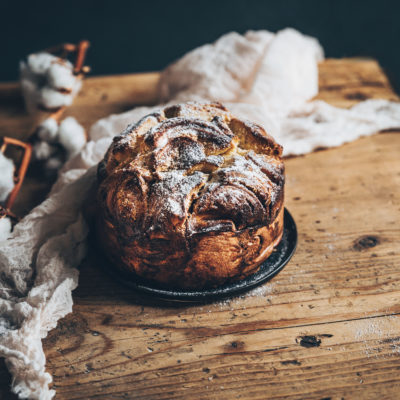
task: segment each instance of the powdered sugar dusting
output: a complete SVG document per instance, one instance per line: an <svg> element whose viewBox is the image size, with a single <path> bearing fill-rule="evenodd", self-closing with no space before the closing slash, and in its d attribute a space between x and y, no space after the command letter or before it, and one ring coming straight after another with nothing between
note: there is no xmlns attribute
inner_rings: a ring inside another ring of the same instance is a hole
<svg viewBox="0 0 400 400"><path fill-rule="evenodd" d="M253 298L261 299L266 298L274 293L275 283L268 282L264 284L256 287L247 292L246 292L239 296L232 298L227 299L210 305L210 307L214 307L222 310L226 310L233 311L239 309L243 310L246 309L246 300ZM212 312L211 308L209 312Z"/></svg>
<svg viewBox="0 0 400 400"><path fill-rule="evenodd" d="M114 141L105 159L106 169L110 174L123 169L138 168L152 175L149 191L148 206L149 212L142 208L144 215L151 214L151 218L142 218L151 225L144 227L144 231L182 231L183 223L190 213L199 211L199 207L189 211L191 202L195 201L200 204L202 216L215 211L216 206L225 221L225 225L215 221L214 230L226 230L226 221L232 219L231 228L239 218L241 229L267 221L268 205L276 200L277 192L283 191L283 173L278 174L282 185L277 185L270 180L268 176L256 162L246 156L249 151L240 148L234 132L230 130L228 120L231 116L227 111L212 103L193 103L175 106L172 110L168 108L159 111L157 120L146 126L148 118L144 117L134 128L128 128L121 137ZM128 143L135 143L139 131L144 140L133 149ZM232 190L209 191L217 186L223 189L224 185ZM271 158L278 165L282 165L279 157ZM188 230L196 229L194 224L188 224ZM124 152L121 165L118 158ZM252 131L246 131L246 135L253 135ZM180 116L181 111L186 117ZM241 216L249 214L247 218ZM259 129L255 124L254 129ZM190 110L192 115L188 116Z"/></svg>
<svg viewBox="0 0 400 400"><path fill-rule="evenodd" d="M184 171L177 170L160 173L160 181L153 185L150 197L150 207L155 210L157 210L156 218L152 220L152 223L158 225L174 216L184 218L189 206L190 195L193 189L200 184L205 181L205 175L202 173L197 171L192 174L193 175L185 176ZM152 229L151 227L146 229Z"/></svg>
<svg viewBox="0 0 400 400"><path fill-rule="evenodd" d="M396 315L389 315L385 317L367 318L356 322L358 326L354 334L356 340L362 342L365 354L369 357L379 358L393 355L400 354L400 340L398 336L398 331L397 327L399 322L399 317ZM389 345L390 352L382 351L383 347Z"/></svg>

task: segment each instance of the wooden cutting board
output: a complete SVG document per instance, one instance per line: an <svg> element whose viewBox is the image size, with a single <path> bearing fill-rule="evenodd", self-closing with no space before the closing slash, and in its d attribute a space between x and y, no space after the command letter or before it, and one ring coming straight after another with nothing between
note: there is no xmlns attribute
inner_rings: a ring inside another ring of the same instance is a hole
<svg viewBox="0 0 400 400"><path fill-rule="evenodd" d="M293 258L282 272L255 292L220 303L197 306L160 306L147 301L114 282L97 267L96 254L91 251L81 267L80 284L74 295L73 313L62 319L44 341L48 370L53 376L58 399L353 399L399 399L400 389L400 131L391 131L358 140L342 146L287 160L286 205L296 220L299 234L298 248ZM158 73L88 78L82 91L69 112L87 127L100 117L127 110L135 105L154 103ZM336 106L347 107L367 98L397 99L378 64L371 60L326 60L320 67L320 98ZM35 123L25 115L17 84L0 84L0 134L25 138ZM16 212L23 213L42 200L48 185L32 179L26 183L15 207ZM10 377L3 364L0 370L0 398L14 398L8 391Z"/></svg>

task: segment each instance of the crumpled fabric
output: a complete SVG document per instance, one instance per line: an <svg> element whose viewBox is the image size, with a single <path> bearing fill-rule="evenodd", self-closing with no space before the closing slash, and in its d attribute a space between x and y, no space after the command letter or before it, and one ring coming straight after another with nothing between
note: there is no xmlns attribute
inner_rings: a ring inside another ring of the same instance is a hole
<svg viewBox="0 0 400 400"><path fill-rule="evenodd" d="M48 198L17 224L9 240L0 244L0 351L13 377L12 390L22 398L48 400L56 393L48 387L52 377L45 370L45 358L41 341L60 319L73 310L71 291L78 285L78 266L86 253L87 226L82 215L82 205L96 181L96 165L101 160L113 137L126 127L148 113L167 104L193 100L206 100L221 101L234 113L262 124L284 147L284 155L304 154L316 148L336 146L383 129L400 128L400 104L383 100L367 100L348 110L335 108L321 101L308 101L318 93L318 62L323 59L323 51L317 40L303 35L292 29L286 29L275 34L265 31L249 32L244 35L230 33L223 36L213 44L207 44L190 52L162 72L159 87L159 107L140 107L122 114L110 116L95 123L90 130L88 142L80 153L66 163Z"/></svg>

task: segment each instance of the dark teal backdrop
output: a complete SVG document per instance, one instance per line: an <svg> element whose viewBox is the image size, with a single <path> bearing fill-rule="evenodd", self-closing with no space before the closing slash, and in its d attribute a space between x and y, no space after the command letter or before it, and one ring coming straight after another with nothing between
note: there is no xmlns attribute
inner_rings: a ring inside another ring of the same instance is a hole
<svg viewBox="0 0 400 400"><path fill-rule="evenodd" d="M160 69L192 48L214 40L223 33L233 30L244 32L249 29L266 29L274 31L290 26L317 37L324 47L328 57L369 56L378 58L399 92L400 86L400 53L399 49L400 33L400 0L335 0L287 0L265 1L246 0L156 1L147 0L137 1L78 1L72 0L34 1L0 0L0 36L1 44L0 81L15 80L17 75L18 60L27 54L64 41L77 41L84 37L92 42L88 62L92 67L92 73L97 75L156 70Z"/></svg>

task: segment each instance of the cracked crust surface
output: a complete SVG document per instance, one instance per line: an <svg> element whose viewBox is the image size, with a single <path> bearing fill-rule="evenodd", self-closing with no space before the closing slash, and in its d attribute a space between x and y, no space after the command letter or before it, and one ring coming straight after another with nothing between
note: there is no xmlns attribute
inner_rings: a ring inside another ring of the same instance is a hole
<svg viewBox="0 0 400 400"><path fill-rule="evenodd" d="M199 103L191 102L171 106L143 118L137 124L131 125L114 139L98 169L98 194L97 233L99 241L116 267L167 287L196 289L217 286L232 280L241 279L257 270L281 239L283 226L284 166L281 158L282 148L258 125L235 117L220 103Z"/></svg>

